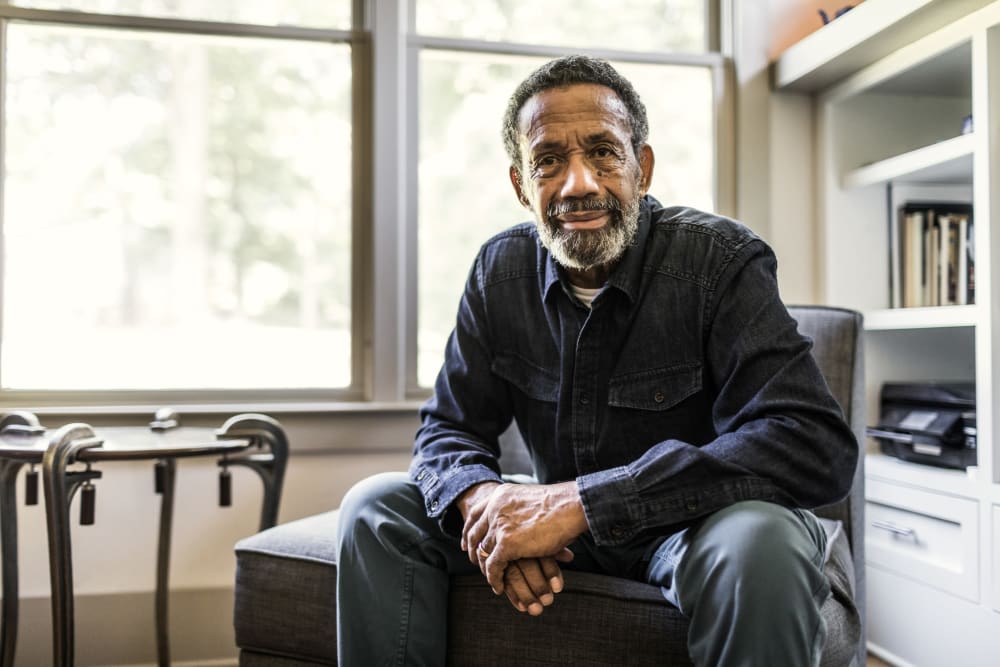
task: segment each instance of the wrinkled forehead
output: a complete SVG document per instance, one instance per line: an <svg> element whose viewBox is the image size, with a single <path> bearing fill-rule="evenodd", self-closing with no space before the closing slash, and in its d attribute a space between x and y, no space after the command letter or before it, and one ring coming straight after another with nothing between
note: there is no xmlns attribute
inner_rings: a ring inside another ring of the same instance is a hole
<svg viewBox="0 0 1000 667"><path fill-rule="evenodd" d="M527 100L519 112L518 121L520 140L530 142L549 128L602 127L608 131L629 135L631 131L628 111L624 103L612 89L599 84L575 84L564 87L551 88L538 92Z"/></svg>

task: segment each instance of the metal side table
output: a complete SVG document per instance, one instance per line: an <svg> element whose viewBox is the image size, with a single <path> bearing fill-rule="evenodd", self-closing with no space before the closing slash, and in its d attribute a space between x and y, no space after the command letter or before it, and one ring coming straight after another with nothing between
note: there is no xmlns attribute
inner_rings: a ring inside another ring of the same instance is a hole
<svg viewBox="0 0 1000 667"><path fill-rule="evenodd" d="M175 414L161 409L148 429L139 427L103 427L98 431L83 423L67 424L48 436L31 413L15 412L0 418L0 554L2 561L3 608L0 612L0 666L9 667L14 664L18 615L16 496L15 483L19 469L27 463L32 469L26 478L26 499L29 504L37 503L37 474L33 468L41 462L48 536L53 635L53 665L68 666L74 663L74 606L69 511L75 491L81 491L80 514L82 524L94 523L94 480L102 476L93 466L106 461L155 460L155 490L161 497L155 596L158 665L169 665L168 616L168 576L176 465L178 457L219 456L220 475L219 498L221 506L231 504L230 466L245 466L255 471L263 481L264 491L259 528L275 526L288 452L287 438L277 421L265 415L245 414L230 418L220 429L180 427ZM73 464L84 465L84 469L70 469Z"/></svg>

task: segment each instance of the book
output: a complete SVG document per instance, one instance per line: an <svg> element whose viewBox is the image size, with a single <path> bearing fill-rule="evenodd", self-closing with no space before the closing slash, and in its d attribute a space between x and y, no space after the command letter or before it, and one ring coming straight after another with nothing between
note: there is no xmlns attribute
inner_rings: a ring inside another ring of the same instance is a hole
<svg viewBox="0 0 1000 667"><path fill-rule="evenodd" d="M924 292L923 305L928 306L940 305L938 290L939 284L938 280L940 247L938 222L934 211L930 210L926 215L925 224L923 266L923 288Z"/></svg>
<svg viewBox="0 0 1000 667"><path fill-rule="evenodd" d="M975 303L975 246L974 241L975 237L974 230L974 222L970 215L968 221L966 241L967 253L967 284L966 303L971 304Z"/></svg>
<svg viewBox="0 0 1000 667"><path fill-rule="evenodd" d="M896 211L896 222L890 234L890 307L921 307L965 304L974 302L974 250L971 245L972 233L972 206L966 203L958 202L907 201Z"/></svg>
<svg viewBox="0 0 1000 667"><path fill-rule="evenodd" d="M958 261L956 275L956 304L963 305L970 303L968 290L969 280L969 269L970 265L969 258L968 236L969 232L969 221L967 216L961 216L958 222L958 240L959 248L957 257Z"/></svg>
<svg viewBox="0 0 1000 667"><path fill-rule="evenodd" d="M901 283L903 287L903 307L918 307L923 305L923 274L924 270L923 255L924 221L924 212L920 210L907 212L904 216L905 225L901 235L903 239L904 248L901 263L903 273Z"/></svg>

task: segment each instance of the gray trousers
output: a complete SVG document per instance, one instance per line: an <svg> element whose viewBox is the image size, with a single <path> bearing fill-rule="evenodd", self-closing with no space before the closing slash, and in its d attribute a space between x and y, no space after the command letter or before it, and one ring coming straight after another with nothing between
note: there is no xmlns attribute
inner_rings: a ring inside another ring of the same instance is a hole
<svg viewBox="0 0 1000 667"><path fill-rule="evenodd" d="M818 665L827 630L819 611L831 591L822 569L826 537L812 513L757 501L734 504L681 531L619 547L597 547L586 534L570 546L577 558L565 567L640 580L659 586L665 597L690 619L688 646L694 664L705 667L798 665ZM447 644L446 629L449 575L478 572L454 537L448 536L426 515L420 490L402 473L384 473L364 480L351 489L340 506L337 602L339 664L345 667L445 665Z"/></svg>

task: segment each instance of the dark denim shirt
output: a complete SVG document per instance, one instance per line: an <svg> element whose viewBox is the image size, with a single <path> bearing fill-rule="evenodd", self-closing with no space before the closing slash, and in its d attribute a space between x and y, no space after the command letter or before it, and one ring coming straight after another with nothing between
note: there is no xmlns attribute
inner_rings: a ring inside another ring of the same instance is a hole
<svg viewBox="0 0 1000 667"><path fill-rule="evenodd" d="M810 353L811 341L801 335L778 295L774 252L759 238L735 221L687 208L662 208L654 198L644 198L637 236L588 309L575 298L565 275L540 242L531 222L514 227L484 243L471 270L433 396L423 408L410 473L424 495L428 515L453 529L455 516L448 512L456 498L472 484L500 479L498 437L514 419L532 457L535 475L542 484L576 479L591 533L597 544L618 545L645 533L663 532L739 501L756 499L809 508L834 502L848 494L858 455L857 443Z"/></svg>

